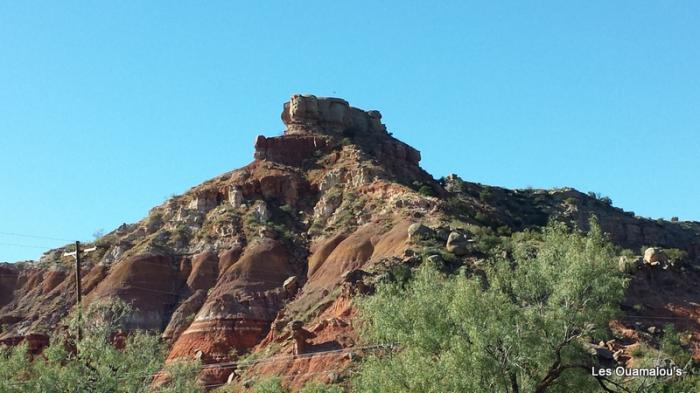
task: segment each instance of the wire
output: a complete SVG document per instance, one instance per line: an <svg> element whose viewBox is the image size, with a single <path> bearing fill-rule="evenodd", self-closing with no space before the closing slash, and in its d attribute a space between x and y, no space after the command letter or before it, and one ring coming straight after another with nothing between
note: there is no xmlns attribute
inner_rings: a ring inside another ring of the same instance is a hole
<svg viewBox="0 0 700 393"><path fill-rule="evenodd" d="M323 374L330 373L347 371L342 369L332 369L330 370L325 370L319 371L300 374L289 374L281 376L282 377L278 376L281 380L311 375ZM229 384L225 381L224 383L212 384L203 385L204 388L212 388L221 386Z"/></svg>
<svg viewBox="0 0 700 393"><path fill-rule="evenodd" d="M207 369L219 369L236 368L241 366L246 367L251 367L257 364L268 363L281 360L294 359L302 359L341 353L353 351L378 349L395 347L396 343L387 343L385 344L380 344L361 346L350 347L324 351L312 352L300 355L281 355L241 362L228 362L208 364L201 367L202 370Z"/></svg>
<svg viewBox="0 0 700 393"><path fill-rule="evenodd" d="M4 232L0 231L0 235L3 235L21 237L29 238L42 239L48 240L65 241L71 242L75 240L72 240L54 237L35 235L22 234L18 233L8 232Z"/></svg>
<svg viewBox="0 0 700 393"><path fill-rule="evenodd" d="M294 358L294 359L328 355L341 352L356 350L370 349L391 348L395 347L396 343L390 343L386 344L382 344L343 348L338 350L333 350L316 352L300 355L277 356L260 359L257 361L250 362L250 365L289 358ZM329 370L325 370L300 374L289 374L279 377L282 379L295 378L310 375L347 371L344 369L333 369ZM225 385L228 383L220 383L218 384L212 384L204 385L205 388L211 388ZM222 369L231 368L231 366L219 367L206 367L212 365L205 365L201 368L202 370L210 368ZM247 365L247 363L243 362L239 365Z"/></svg>
<svg viewBox="0 0 700 393"><path fill-rule="evenodd" d="M40 249L44 250L49 249L59 248L61 247L51 246L30 245L13 243L8 243L0 242L0 245L9 246L20 247L29 248Z"/></svg>
<svg viewBox="0 0 700 393"><path fill-rule="evenodd" d="M630 315L625 315L621 317L619 318L622 319L637 319L635 318L644 319L656 319L677 320L689 320L687 319L694 320L698 318L690 317L691 316L685 317L665 317L657 316L659 317L652 316Z"/></svg>
<svg viewBox="0 0 700 393"><path fill-rule="evenodd" d="M175 296L179 296L178 297L182 295L182 293L173 292L160 290L156 289L143 287L135 286L128 286L127 289L132 288L134 289L147 291L164 294Z"/></svg>
<svg viewBox="0 0 700 393"><path fill-rule="evenodd" d="M296 359L303 358L307 358L319 356L326 356L331 354L349 351L360 350L386 348L392 348L397 344L391 343L386 344L380 344L343 348L336 350L321 351L300 355L293 355L275 356L259 359L249 362L242 362L242 365L251 365L266 362L268 362L290 358ZM124 379L128 377L146 376L150 376L148 383L151 383L153 379L159 376L168 374L168 370L162 370L154 373L139 371L141 372L123 373L116 379ZM295 378L304 376L347 371L344 369L334 368L334 369L311 372L299 374L289 374L279 377L283 379ZM200 367L200 371L207 369L223 369L232 368L231 365L236 366L236 363L220 363L229 366L223 367L212 367L219 364L204 365ZM13 381L5 384L12 386L19 386L29 383L33 381ZM226 385L227 381L223 383L202 385L206 388L211 388Z"/></svg>

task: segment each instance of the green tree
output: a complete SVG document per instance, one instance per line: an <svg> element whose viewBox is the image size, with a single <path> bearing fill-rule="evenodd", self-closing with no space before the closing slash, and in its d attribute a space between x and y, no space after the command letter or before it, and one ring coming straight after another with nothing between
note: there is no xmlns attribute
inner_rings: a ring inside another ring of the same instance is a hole
<svg viewBox="0 0 700 393"><path fill-rule="evenodd" d="M276 377L271 377L260 380L256 383L253 388L253 393L286 393L289 391L283 387L280 378Z"/></svg>
<svg viewBox="0 0 700 393"><path fill-rule="evenodd" d="M383 355L371 356L364 362L354 383L356 390L365 392L589 392L614 387L617 382L592 377L590 369L596 362L586 350L584 342L603 338L607 333L607 322L614 317L626 285L625 279L617 271L614 248L605 239L596 222L592 220L589 235L569 231L563 224L551 224L543 230L541 239L533 253L532 244L515 245L513 261L494 257L484 279L444 275L429 267L422 267L409 285L387 284L379 287L375 296L368 297L360 302L364 323L365 336L376 342L395 342L400 349Z"/></svg>
<svg viewBox="0 0 700 393"><path fill-rule="evenodd" d="M94 392L136 393L153 391L152 383L157 373L165 382L155 391L191 393L203 391L196 383L196 377L199 367L194 363L176 363L165 366L164 361L167 349L157 335L141 331L132 332L126 338L122 348L116 348L112 339L114 332L121 328L132 313L132 308L118 298L94 302L86 311L80 320L75 316L70 323L72 332L82 327L82 339L76 343L77 353L71 349L72 343L64 337L54 336L50 344L41 355L32 359L25 345L12 348L7 347L0 350L0 392L14 393Z"/></svg>
<svg viewBox="0 0 700 393"><path fill-rule="evenodd" d="M310 382L305 385L300 391L300 393L342 393L345 391L340 386L334 385L324 384L317 382Z"/></svg>

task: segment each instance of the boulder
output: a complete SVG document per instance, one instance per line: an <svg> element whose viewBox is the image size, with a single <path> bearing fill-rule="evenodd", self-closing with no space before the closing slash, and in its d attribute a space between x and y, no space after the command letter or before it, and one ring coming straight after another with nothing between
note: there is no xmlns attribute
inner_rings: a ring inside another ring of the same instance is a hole
<svg viewBox="0 0 700 393"><path fill-rule="evenodd" d="M450 231L448 228L438 228L435 230L435 234L438 239L443 241L447 241L449 237Z"/></svg>
<svg viewBox="0 0 700 393"><path fill-rule="evenodd" d="M408 236L409 240L414 241L429 237L433 235L433 230L426 226L420 223L414 223L408 227Z"/></svg>
<svg viewBox="0 0 700 393"><path fill-rule="evenodd" d="M469 242L467 237L463 234L458 232L451 232L448 237L446 245L446 250L458 256L462 256L468 254L468 246Z"/></svg>
<svg viewBox="0 0 700 393"><path fill-rule="evenodd" d="M297 276L291 276L284 281L282 286L287 294L291 296L292 295L297 292L299 280Z"/></svg>
<svg viewBox="0 0 700 393"><path fill-rule="evenodd" d="M661 248L654 247L650 247L645 250L644 257L643 259L644 263L652 266L665 265L668 263L668 257Z"/></svg>

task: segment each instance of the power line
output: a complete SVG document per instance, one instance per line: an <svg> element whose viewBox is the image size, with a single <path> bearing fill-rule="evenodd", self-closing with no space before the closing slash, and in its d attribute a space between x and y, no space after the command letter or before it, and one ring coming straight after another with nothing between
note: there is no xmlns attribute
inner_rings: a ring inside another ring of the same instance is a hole
<svg viewBox="0 0 700 393"><path fill-rule="evenodd" d="M226 369L235 368L239 366L246 366L250 367L256 364L274 362L289 359L301 359L325 356L346 352L353 351L367 350L389 348L393 348L398 344L394 343L382 344L359 346L343 348L332 350L321 351L298 355L281 355L258 359L247 362L234 362L214 363L200 366L199 371L211 369ZM309 375L328 373L339 371L345 371L345 369L334 368L334 369L311 372L299 374L288 374L281 377L282 379L293 378ZM161 375L168 374L168 370L162 370L154 373L138 372L122 374L121 377L130 376L149 376L153 379ZM213 384L203 385L206 388L222 386L228 383L223 383L219 384Z"/></svg>
<svg viewBox="0 0 700 393"><path fill-rule="evenodd" d="M11 232L6 232L0 231L0 235L14 236L19 237L31 238L40 239L50 240L63 241L71 242L72 240L54 237L35 235L24 234Z"/></svg>
<svg viewBox="0 0 700 393"><path fill-rule="evenodd" d="M335 372L342 372L347 370L341 369L332 369L328 370L324 370L318 371L299 374L288 374L281 376L276 376L283 380L293 378L311 375L325 374L327 373L329 374ZM219 383L203 385L204 388L211 388L223 386L228 384L228 381L223 383Z"/></svg>
<svg viewBox="0 0 700 393"><path fill-rule="evenodd" d="M46 250L48 249L59 248L55 246L51 246L31 245L24 244L10 243L0 242L0 245L6 246L19 247L29 248Z"/></svg>
<svg viewBox="0 0 700 393"><path fill-rule="evenodd" d="M392 348L397 345L394 343L382 344L359 346L323 351L315 352L299 355L290 355L274 356L258 359L248 362L240 362L240 365L252 365L260 363L265 363L288 359L301 359L328 355L350 351L358 350L365 350L387 348ZM139 371L128 373L123 373L116 379L124 379L128 377L143 376L149 376L151 380L161 375L168 374L168 370L162 370L154 373ZM304 376L344 371L345 369L334 368L314 372L290 374L282 375L281 379L295 378ZM206 369L223 369L232 368L231 365L236 366L236 363L227 362L200 366L199 370L202 371ZM14 381L6 384L17 386L24 384L31 383L31 381ZM211 384L202 386L208 388L222 386L228 383L222 383L220 384ZM226 367L210 367L220 365L218 364L227 365Z"/></svg>
<svg viewBox="0 0 700 393"><path fill-rule="evenodd" d="M244 367L250 368L256 364L271 363L284 360L303 359L344 353L348 352L366 350L375 350L387 348L393 348L397 345L394 343L387 343L385 344L380 344L350 347L323 351L314 352L298 355L280 355L248 361L236 362L227 362L207 364L201 366L201 370L210 369L226 369Z"/></svg>
<svg viewBox="0 0 700 393"><path fill-rule="evenodd" d="M635 318L644 319L656 319L677 320L694 320L699 318L689 317L691 316L685 317L674 317L668 316L664 317L660 316L653 316L631 315L624 315L619 318L622 319L637 319Z"/></svg>

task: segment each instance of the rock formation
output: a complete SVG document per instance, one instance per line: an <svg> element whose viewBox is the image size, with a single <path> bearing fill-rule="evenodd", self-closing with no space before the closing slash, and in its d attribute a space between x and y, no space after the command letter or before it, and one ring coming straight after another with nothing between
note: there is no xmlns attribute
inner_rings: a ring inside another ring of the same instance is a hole
<svg viewBox="0 0 700 393"><path fill-rule="evenodd" d="M354 134L365 133L386 133L386 128L381 122L381 114L377 111L365 111L349 106L348 102L339 98L318 98L312 95L295 95L290 98L290 101L284 104L281 117L286 127L285 134L318 134L345 135L349 132Z"/></svg>
<svg viewBox="0 0 700 393"><path fill-rule="evenodd" d="M135 306L128 328L159 330L171 345L169 360L199 357L204 364L232 361L239 354L268 351L265 356L288 355L295 353L352 349L358 338L351 324L356 312L350 297L371 292L374 283L389 278L392 266L414 266L424 261L418 250L423 242L433 242L462 264L473 264L481 256L475 251L466 227L508 233L546 224L549 219L563 220L585 229L592 213L615 243L636 252L642 247L656 246L645 254L645 262L666 264L664 249L679 249L693 267L700 257L700 223L643 219L574 189L540 190L510 190L467 182L454 175L438 181L419 167L420 152L393 137L382 122L380 112L356 109L342 99L295 95L283 107L284 134L276 137L259 136L255 141L253 162L244 167L218 176L152 209L141 222L121 226L96 241L97 252L87 255L83 288L83 304L105 297L121 297ZM61 329L74 306L75 281L70 261L60 256L69 246L48 252L38 262L0 264L0 324L7 328L0 333L0 342L14 344L26 339L38 352L54 331ZM690 304L700 298L697 288L676 267L652 272L638 258L626 257L619 266L635 280L627 306L655 291L661 300L654 302L650 317L682 316L689 327L700 312ZM262 375L284 374L286 383L295 388L317 375L299 371L321 369L329 364L342 368L352 363L342 352L328 357L288 357L283 361L257 365L232 376L232 384ZM200 375L207 384L225 383L232 371L209 368ZM430 252L425 258L445 269L448 258ZM293 333L285 327L299 319L309 334ZM700 327L695 341L700 344Z"/></svg>

